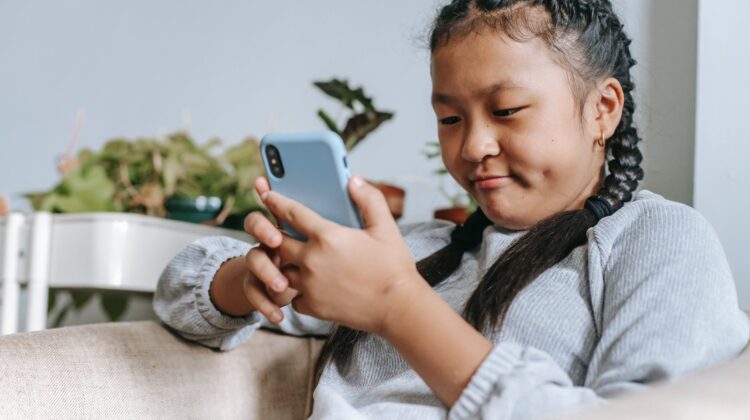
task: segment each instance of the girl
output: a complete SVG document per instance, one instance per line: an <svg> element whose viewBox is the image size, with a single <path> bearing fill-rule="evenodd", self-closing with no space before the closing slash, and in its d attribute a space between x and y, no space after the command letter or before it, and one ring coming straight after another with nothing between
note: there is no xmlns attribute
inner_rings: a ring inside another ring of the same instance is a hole
<svg viewBox="0 0 750 420"><path fill-rule="evenodd" d="M718 363L738 354L748 340L748 319L737 307L734 283L721 247L710 225L693 209L636 188L643 177L638 134L633 122L630 42L608 0L455 0L440 10L431 35L432 101L437 118L443 161L454 179L476 199L480 208L462 226L433 222L398 228L381 194L355 176L348 187L367 224L364 230L347 229L325 220L299 203L270 191L264 178L255 184L268 209L310 238L304 243L285 236L259 212L248 216L245 229L262 244L256 248L227 238L207 238L190 245L173 259L160 279L154 303L156 314L183 336L226 351L246 340L258 326L274 327L291 334L331 334L320 355L312 418L464 419L475 418L531 418L602 401L607 398Z"/></svg>

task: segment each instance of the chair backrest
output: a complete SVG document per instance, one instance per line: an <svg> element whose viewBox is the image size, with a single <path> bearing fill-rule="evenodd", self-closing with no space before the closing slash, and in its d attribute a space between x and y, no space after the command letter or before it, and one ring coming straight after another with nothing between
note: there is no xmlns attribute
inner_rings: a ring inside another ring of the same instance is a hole
<svg viewBox="0 0 750 420"><path fill-rule="evenodd" d="M2 282L2 300L0 304L2 311L2 324L0 328L0 335L19 332L19 314L20 288L22 281L27 284L28 296L24 330L31 331L44 329L46 325L47 295L47 286L49 270L49 258L52 217L50 213L41 212L28 216L18 213L13 213L5 217L0 217L0 246L2 250L0 257L0 282Z"/></svg>
<svg viewBox="0 0 750 420"><path fill-rule="evenodd" d="M0 280L3 284L2 306L2 323L0 335L23 331L34 331L46 328L47 314L47 296L49 288L82 289L98 289L150 293L154 291L160 274L171 259L190 242L205 236L228 236L248 242L251 238L244 232L134 214L114 213L54 214L38 212L27 215L16 213L0 218ZM25 318L19 318L20 285L27 284L28 297Z"/></svg>

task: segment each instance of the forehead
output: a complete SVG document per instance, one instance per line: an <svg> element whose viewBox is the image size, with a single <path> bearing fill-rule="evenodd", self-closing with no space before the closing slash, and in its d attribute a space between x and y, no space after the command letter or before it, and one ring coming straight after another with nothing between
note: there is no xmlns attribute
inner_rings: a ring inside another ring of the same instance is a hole
<svg viewBox="0 0 750 420"><path fill-rule="evenodd" d="M434 91L481 91L492 85L499 85L507 89L538 89L548 87L550 83L561 80L566 81L564 69L554 61L547 45L538 37L522 42L514 40L500 33L486 30L454 38L437 48L432 56L431 69Z"/></svg>

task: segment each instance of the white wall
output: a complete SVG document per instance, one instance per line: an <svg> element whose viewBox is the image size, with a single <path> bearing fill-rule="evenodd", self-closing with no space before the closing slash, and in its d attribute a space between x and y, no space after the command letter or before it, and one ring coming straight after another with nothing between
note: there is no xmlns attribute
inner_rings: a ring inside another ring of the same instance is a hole
<svg viewBox="0 0 750 420"><path fill-rule="evenodd" d="M643 186L668 198L688 204L692 204L693 176L696 63L697 23L697 0L620 0L615 3L622 15L627 31L633 39L631 51L639 64L633 69L636 86L637 113L636 119L643 142L645 176Z"/></svg>
<svg viewBox="0 0 750 420"><path fill-rule="evenodd" d="M708 218L717 231L727 253L737 283L740 305L750 310L750 255L748 243L750 236L750 221L747 214L750 209L750 164L750 129L747 125L750 94L750 45L747 35L747 18L750 14L750 2L739 0L701 0L699 24L699 57L697 95L697 118L695 174L695 207Z"/></svg>

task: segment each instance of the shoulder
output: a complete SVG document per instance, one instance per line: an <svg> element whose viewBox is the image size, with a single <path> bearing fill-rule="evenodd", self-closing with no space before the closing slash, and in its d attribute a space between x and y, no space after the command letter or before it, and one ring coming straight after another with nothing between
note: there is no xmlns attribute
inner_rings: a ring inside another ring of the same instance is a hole
<svg viewBox="0 0 750 420"><path fill-rule="evenodd" d="M608 256L619 251L626 251L633 256L647 254L651 255L674 251L675 249L720 247L717 236L707 219L696 210L684 204L669 200L648 190L642 190L637 193L632 201L627 203L611 216L603 219L589 231L589 236L600 249L602 256Z"/></svg>
<svg viewBox="0 0 750 420"><path fill-rule="evenodd" d="M589 264L597 278L591 278L592 290L597 290L600 323L610 345L628 346L629 357L661 362L673 373L681 373L718 361L735 354L746 344L748 335L747 317L738 307L735 285L729 265L717 235L705 217L689 206L669 200L649 191L640 191L634 200L589 230ZM601 266L597 267L597 258L601 258Z"/></svg>
<svg viewBox="0 0 750 420"><path fill-rule="evenodd" d="M686 205L671 201L649 191L641 191L636 198L610 217L601 220L599 224L589 231L590 246L598 247L589 250L590 262L592 257L599 258L607 289L612 293L628 295L636 289L649 290L654 293L675 298L680 296L687 302L687 295L700 296L710 292L725 303L736 300L733 277L725 254L717 235L708 221L697 211ZM661 294L653 291L663 287Z"/></svg>

